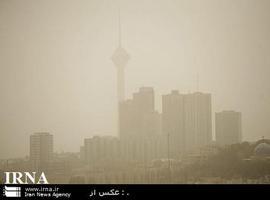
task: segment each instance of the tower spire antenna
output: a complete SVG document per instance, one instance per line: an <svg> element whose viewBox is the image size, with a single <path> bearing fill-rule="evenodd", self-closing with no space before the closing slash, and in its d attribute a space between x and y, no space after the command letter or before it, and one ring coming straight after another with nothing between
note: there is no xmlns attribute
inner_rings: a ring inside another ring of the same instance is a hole
<svg viewBox="0 0 270 200"><path fill-rule="evenodd" d="M111 58L117 70L117 86L118 102L125 100L125 69L130 58L129 54L126 51L122 46L122 36L121 23L120 8L118 5L118 28L117 26L118 32L118 46L114 52Z"/></svg>
<svg viewBox="0 0 270 200"><path fill-rule="evenodd" d="M130 58L129 54L126 51L122 46L122 37L121 32L122 34L121 25L120 6L118 6L118 46L114 52L111 58L116 68L117 84L117 102L118 112L118 122L117 129L118 134L120 134L119 129L119 103L124 101L125 99L125 69L127 65Z"/></svg>
<svg viewBox="0 0 270 200"><path fill-rule="evenodd" d="M122 39L121 36L122 38L121 31L122 31L121 28L121 16L120 7L118 7L118 44L120 48L122 45Z"/></svg>

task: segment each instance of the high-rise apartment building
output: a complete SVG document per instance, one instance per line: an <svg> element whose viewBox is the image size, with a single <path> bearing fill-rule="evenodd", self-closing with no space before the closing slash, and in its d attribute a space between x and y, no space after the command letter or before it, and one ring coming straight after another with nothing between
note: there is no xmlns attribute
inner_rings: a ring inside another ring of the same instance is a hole
<svg viewBox="0 0 270 200"><path fill-rule="evenodd" d="M32 169L39 170L48 168L49 164L52 160L53 156L53 135L49 134L51 133L43 132L37 132L39 133L35 133L30 136L30 160Z"/></svg>
<svg viewBox="0 0 270 200"><path fill-rule="evenodd" d="M240 112L230 111L224 111L220 112L215 113L215 124L216 136L216 140L217 144L222 145L227 145L231 144L240 143L242 139L241 126L241 114Z"/></svg>
<svg viewBox="0 0 270 200"><path fill-rule="evenodd" d="M169 152L173 158L178 158L182 153L189 152L209 144L212 139L212 134L211 95L209 94L197 92L193 93L185 94L181 94L175 90L170 93L172 94L163 95L162 100L162 120L163 134L167 136Z"/></svg>

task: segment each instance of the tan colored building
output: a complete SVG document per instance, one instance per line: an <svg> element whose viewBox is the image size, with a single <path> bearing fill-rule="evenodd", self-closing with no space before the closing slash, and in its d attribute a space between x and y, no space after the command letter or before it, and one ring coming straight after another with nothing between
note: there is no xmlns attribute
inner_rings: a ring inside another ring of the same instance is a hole
<svg viewBox="0 0 270 200"><path fill-rule="evenodd" d="M162 120L163 134L168 136L169 145L170 153L173 158L177 158L183 153L192 151L204 146L208 145L212 140L212 123L211 94L197 92L193 93L185 94L181 94L175 90L170 93L172 94L163 95L162 100Z"/></svg>
<svg viewBox="0 0 270 200"><path fill-rule="evenodd" d="M188 151L208 145L212 142L212 111L211 94L207 93L196 92L194 93L190 93L185 95L184 105L185 107L185 139L186 151Z"/></svg>
<svg viewBox="0 0 270 200"><path fill-rule="evenodd" d="M34 170L43 170L48 168L51 161L52 161L53 157L53 135L49 134L51 133L43 132L37 132L39 133L35 133L30 136L30 158L31 168Z"/></svg>
<svg viewBox="0 0 270 200"><path fill-rule="evenodd" d="M177 158L184 152L185 148L185 114L184 99L185 95L181 94L176 90L173 90L170 94L164 95L162 97L162 127L163 133L165 137L165 140L170 140L168 141L168 145L167 142L164 144L171 146L169 148L170 154L173 158Z"/></svg>
<svg viewBox="0 0 270 200"><path fill-rule="evenodd" d="M242 141L242 137L241 118L241 114L240 112L230 111L223 111L221 112L217 112L215 115L215 122L216 136L216 140L217 144L222 145L228 145L232 144L239 143Z"/></svg>

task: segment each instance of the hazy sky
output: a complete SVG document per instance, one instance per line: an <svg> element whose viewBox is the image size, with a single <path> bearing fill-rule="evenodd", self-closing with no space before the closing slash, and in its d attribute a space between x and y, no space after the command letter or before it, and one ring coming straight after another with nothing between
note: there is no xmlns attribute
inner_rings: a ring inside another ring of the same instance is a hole
<svg viewBox="0 0 270 200"><path fill-rule="evenodd" d="M110 58L117 45L117 22L118 15L117 0L0 0L0 158L14 157L27 155L29 150L29 134L40 131L47 131L54 134L56 151L78 151L84 138L97 134L116 134L116 71ZM126 90L129 97L142 86L153 86L156 93L157 107L160 111L161 95L178 88L180 92L192 92L196 90L196 74L199 73L199 90L212 93L213 111L230 110L242 111L243 118L243 132L245 140L256 140L264 136L270 138L270 30L270 0L126 0L120 2L122 22L123 47L132 55L126 71Z"/></svg>

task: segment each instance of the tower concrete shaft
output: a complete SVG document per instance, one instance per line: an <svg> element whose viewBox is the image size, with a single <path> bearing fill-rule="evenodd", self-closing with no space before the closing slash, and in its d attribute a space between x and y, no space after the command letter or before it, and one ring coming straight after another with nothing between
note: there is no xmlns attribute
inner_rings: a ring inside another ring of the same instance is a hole
<svg viewBox="0 0 270 200"><path fill-rule="evenodd" d="M117 92L118 102L121 102L125 100L125 75L124 68L117 68Z"/></svg>

